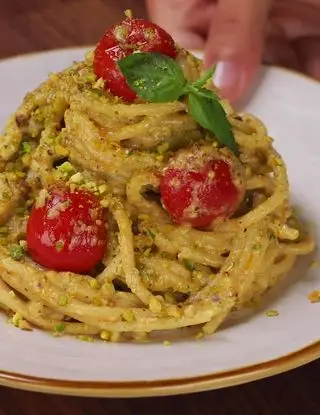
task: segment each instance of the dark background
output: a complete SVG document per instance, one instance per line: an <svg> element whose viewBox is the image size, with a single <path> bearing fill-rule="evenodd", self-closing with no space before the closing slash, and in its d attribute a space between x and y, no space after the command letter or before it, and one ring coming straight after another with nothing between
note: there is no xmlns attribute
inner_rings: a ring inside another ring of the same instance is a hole
<svg viewBox="0 0 320 415"><path fill-rule="evenodd" d="M52 396L0 388L0 415L161 415L172 415L181 412L185 415L311 415L320 414L320 360L302 368L271 378L245 385L201 394L176 397L128 400L118 399L95 399ZM143 0L0 0L0 58L25 53L56 48L94 44L108 26L121 19L124 9L133 8L136 16L146 16Z"/></svg>

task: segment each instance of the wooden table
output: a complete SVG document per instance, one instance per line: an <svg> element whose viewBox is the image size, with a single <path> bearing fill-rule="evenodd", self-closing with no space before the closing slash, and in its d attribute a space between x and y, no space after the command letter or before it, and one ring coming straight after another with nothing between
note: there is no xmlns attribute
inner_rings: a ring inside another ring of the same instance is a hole
<svg viewBox="0 0 320 415"><path fill-rule="evenodd" d="M320 414L320 397L319 386L320 360L304 367L276 377L241 386L195 395L163 398L132 400L93 399L52 396L0 388L0 415L18 414L25 415L140 415L165 415L176 414L180 411L185 414L218 415L313 415ZM94 44L105 28L121 18L123 10L130 7L134 9L136 15L142 16L146 14L142 0L1 0L0 13L0 58L35 51L69 46Z"/></svg>

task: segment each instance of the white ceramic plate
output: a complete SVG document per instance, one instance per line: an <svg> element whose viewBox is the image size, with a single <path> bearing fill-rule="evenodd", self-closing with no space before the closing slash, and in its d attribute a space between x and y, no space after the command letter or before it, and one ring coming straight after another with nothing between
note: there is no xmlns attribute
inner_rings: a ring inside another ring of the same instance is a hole
<svg viewBox="0 0 320 415"><path fill-rule="evenodd" d="M215 335L201 342L183 341L166 348L161 344L137 345L124 344L86 343L66 337L56 338L39 331L29 332L21 331L6 323L6 318L0 318L0 384L26 389L58 393L94 396L140 396L182 393L223 387L273 375L308 362L320 356L319 330L320 304L311 304L306 297L311 291L320 289L319 269L310 267L310 260L299 264L291 276L267 298L264 309L246 319L231 322ZM317 190L320 180L320 123L319 119L320 97L320 84L299 75L278 68L263 68L261 72L257 87L249 102L244 109L261 117L269 128L270 133L275 139L275 146L284 157L288 166L293 202L303 207L305 217L314 223L314 229L319 242L319 234L316 229L320 222L320 194ZM52 71L63 69L74 60L82 59L85 49L71 49L20 57L0 62L0 121L3 126L5 120L16 108L26 92L35 87ZM280 315L275 318L266 318L265 311L270 308L279 310Z"/></svg>

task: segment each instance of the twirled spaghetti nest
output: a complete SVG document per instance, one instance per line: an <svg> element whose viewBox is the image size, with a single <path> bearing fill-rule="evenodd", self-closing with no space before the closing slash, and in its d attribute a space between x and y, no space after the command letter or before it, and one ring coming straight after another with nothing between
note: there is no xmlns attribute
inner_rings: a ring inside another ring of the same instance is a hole
<svg viewBox="0 0 320 415"><path fill-rule="evenodd" d="M246 193L244 201L234 217L203 231L173 224L157 199L160 172L177 149L199 142L207 146L216 145L188 114L186 105L183 101L161 104L138 103L124 104L105 92L101 81L94 76L90 53L84 62L77 63L61 73L52 75L34 91L28 94L14 116L10 119L0 140L0 222L2 235L0 250L0 303L3 309L14 314L13 323L23 328L36 326L46 330L85 336L101 336L104 340L139 339L154 331L199 326L200 333L213 333L231 312L257 300L285 274L291 269L297 257L313 251L314 244L296 218L289 204L289 190L285 164L275 150L264 126L258 119L246 114L236 114L227 103L223 103L240 150L240 159L244 165ZM44 269L30 259L24 241L26 225L34 200L53 183L60 180L91 190L100 198L108 223L109 247L101 265L88 276ZM188 79L197 79L201 70L201 62L181 50L178 59ZM25 247L26 255L20 259L11 258L10 247L15 244Z"/></svg>

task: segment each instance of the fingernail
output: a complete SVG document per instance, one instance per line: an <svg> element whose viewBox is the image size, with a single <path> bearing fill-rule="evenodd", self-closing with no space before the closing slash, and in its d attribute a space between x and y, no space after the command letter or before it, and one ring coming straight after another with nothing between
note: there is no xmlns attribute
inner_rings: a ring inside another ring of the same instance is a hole
<svg viewBox="0 0 320 415"><path fill-rule="evenodd" d="M222 61L217 64L216 70L213 76L213 82L221 92L222 97L233 101L237 100L243 93L246 85L247 74L246 68L242 65L235 62L227 61Z"/></svg>

